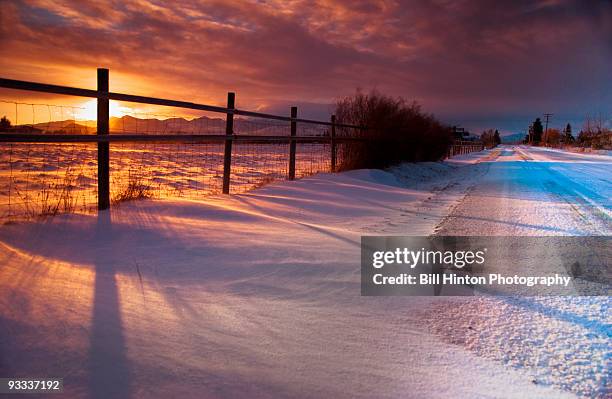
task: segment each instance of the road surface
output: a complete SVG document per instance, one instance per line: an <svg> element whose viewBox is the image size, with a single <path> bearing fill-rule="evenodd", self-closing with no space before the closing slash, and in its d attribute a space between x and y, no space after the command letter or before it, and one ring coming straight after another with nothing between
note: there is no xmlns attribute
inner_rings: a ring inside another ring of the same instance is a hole
<svg viewBox="0 0 612 399"><path fill-rule="evenodd" d="M610 235L612 231L612 157L565 152L543 148L520 146L503 146L495 150L491 161L483 162L486 171L456 208L443 220L438 229L438 235L515 235L519 236L534 235Z"/></svg>

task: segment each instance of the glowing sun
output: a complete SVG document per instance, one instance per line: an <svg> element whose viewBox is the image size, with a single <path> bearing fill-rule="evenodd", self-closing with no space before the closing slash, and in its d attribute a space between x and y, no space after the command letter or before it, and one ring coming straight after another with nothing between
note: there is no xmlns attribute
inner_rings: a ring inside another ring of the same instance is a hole
<svg viewBox="0 0 612 399"><path fill-rule="evenodd" d="M97 120L97 99L92 99L83 104L77 112L77 116L79 119L90 120ZM127 114L129 114L130 110L129 108L120 106L120 104L115 101L110 100L109 105L109 112L111 117L121 117Z"/></svg>

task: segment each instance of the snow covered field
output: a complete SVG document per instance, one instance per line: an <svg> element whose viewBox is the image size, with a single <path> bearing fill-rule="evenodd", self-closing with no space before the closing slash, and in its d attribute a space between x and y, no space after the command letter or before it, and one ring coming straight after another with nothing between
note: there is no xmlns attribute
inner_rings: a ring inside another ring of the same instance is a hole
<svg viewBox="0 0 612 399"><path fill-rule="evenodd" d="M63 213L90 213L95 210L97 202L97 145L93 143L70 144L0 143L0 223L32 219L40 215ZM222 184L224 147L220 143L113 143L110 147L111 191L111 200L118 198L131 186L142 187L148 196L158 199L175 198L199 199L206 195L221 192ZM270 182L287 178L289 158L289 144L284 144L238 143L234 144L232 159L231 193L241 193ZM331 170L330 145L315 143L298 143L296 154L296 174L297 178ZM341 145L337 156L342 157Z"/></svg>
<svg viewBox="0 0 612 399"><path fill-rule="evenodd" d="M43 222L0 226L0 376L63 376L65 392L71 397L409 397L414 398L501 397L611 397L611 298L506 298L360 297L360 236L370 234L432 235L611 235L612 157L506 145L494 150L462 156L446 162L403 165L389 171L361 170L338 174L321 174L296 181L269 185L248 193L229 197L213 196L203 201L171 200L133 202L96 215L62 215Z"/></svg>

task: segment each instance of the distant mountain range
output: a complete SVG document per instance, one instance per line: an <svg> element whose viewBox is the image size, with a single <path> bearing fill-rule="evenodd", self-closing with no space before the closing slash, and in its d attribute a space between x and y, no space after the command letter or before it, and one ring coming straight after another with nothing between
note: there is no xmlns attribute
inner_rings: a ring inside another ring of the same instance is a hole
<svg viewBox="0 0 612 399"><path fill-rule="evenodd" d="M153 118L143 119L128 116L110 118L110 132L116 134L225 134L226 122L223 118L212 118L204 116L190 120L181 118L157 119ZM58 134L94 134L96 130L96 121L81 121L65 120L29 125L18 125L10 128L10 132ZM234 129L236 133L244 135L290 135L290 129L289 122L251 118L234 118ZM311 126L317 130L308 134L312 135L322 134L325 130L322 125L320 130L316 125Z"/></svg>

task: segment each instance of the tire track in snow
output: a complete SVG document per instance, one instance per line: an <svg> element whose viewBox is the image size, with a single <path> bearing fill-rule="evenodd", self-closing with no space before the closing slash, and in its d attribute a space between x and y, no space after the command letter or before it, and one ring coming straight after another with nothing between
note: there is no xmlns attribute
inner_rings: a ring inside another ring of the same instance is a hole
<svg viewBox="0 0 612 399"><path fill-rule="evenodd" d="M471 181L471 182L464 192L460 199L450 206L446 214L433 229L432 236L442 235L442 228L455 213L455 212L459 207L471 194L476 187L480 179L481 178L489 173L491 163L495 161L501 154L501 150L496 147L490 154L476 162L475 164L467 167L479 172Z"/></svg>

